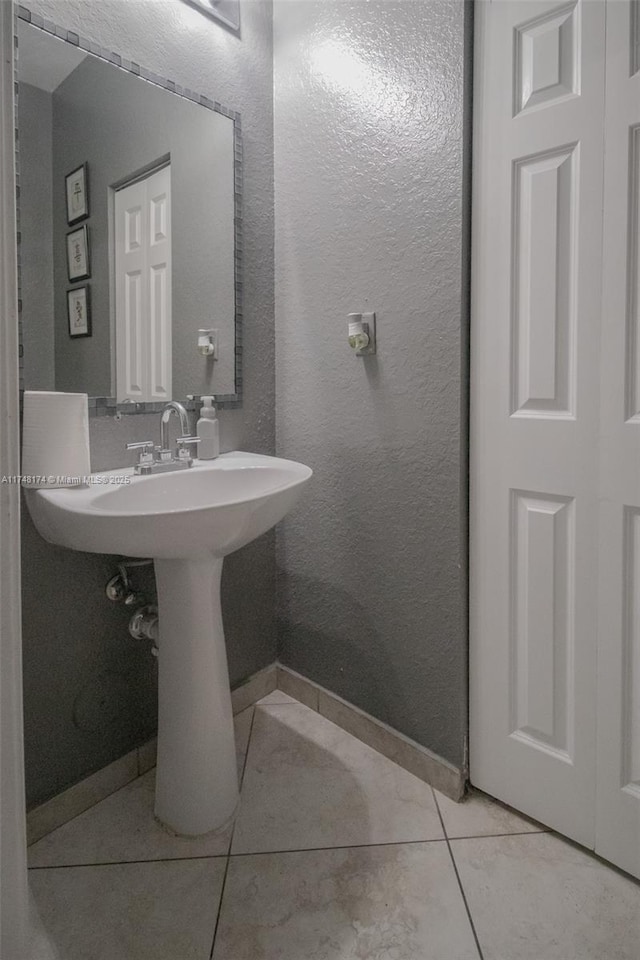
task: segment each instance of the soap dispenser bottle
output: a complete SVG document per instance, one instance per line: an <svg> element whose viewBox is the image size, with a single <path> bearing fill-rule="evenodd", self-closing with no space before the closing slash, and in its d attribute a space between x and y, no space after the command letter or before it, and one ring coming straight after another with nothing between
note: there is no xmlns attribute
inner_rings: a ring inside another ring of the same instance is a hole
<svg viewBox="0 0 640 960"><path fill-rule="evenodd" d="M200 418L197 423L197 435L201 440L198 446L198 458L205 460L216 458L219 454L219 424L213 404L214 396L202 396L203 405L200 414Z"/></svg>

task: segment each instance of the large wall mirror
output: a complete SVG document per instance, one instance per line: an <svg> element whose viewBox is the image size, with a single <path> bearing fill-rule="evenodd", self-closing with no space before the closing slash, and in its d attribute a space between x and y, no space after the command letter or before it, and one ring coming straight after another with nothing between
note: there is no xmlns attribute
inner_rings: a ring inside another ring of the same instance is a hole
<svg viewBox="0 0 640 960"><path fill-rule="evenodd" d="M90 52L80 38L58 29L56 34L22 18L18 22L18 136L23 384L26 389L86 392L92 399L90 407L100 413L115 406L123 412L153 410L170 399L213 394L220 403L237 402L240 386L240 219L241 153L239 116L212 102L176 88L111 54Z"/></svg>

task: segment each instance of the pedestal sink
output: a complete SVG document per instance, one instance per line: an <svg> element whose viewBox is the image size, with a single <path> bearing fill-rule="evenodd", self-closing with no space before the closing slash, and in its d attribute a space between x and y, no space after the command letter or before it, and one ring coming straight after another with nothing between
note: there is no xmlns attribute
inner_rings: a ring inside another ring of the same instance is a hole
<svg viewBox="0 0 640 960"><path fill-rule="evenodd" d="M225 454L212 461L196 461L190 469L144 477L134 475L131 468L95 474L89 486L64 489L26 490L27 503L36 528L48 542L83 551L154 558L159 608L159 700L156 816L177 834L193 836L219 828L233 815L238 798L232 712L220 601L220 586L223 558L274 526L293 506L313 472L302 464L277 458L237 452Z"/></svg>

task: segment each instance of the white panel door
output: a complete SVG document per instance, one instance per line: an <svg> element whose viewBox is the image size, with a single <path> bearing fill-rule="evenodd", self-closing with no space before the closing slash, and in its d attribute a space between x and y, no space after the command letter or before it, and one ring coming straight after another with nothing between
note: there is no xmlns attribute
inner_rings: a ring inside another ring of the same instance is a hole
<svg viewBox="0 0 640 960"><path fill-rule="evenodd" d="M596 852L640 877L640 13L639 4L618 0L607 4L605 203L603 265L601 444L600 570L598 676L598 791Z"/></svg>
<svg viewBox="0 0 640 960"><path fill-rule="evenodd" d="M146 387L146 366L144 362L145 327L144 311L145 307L144 284L146 268L146 240L144 227L145 189L143 182L138 182L116 193L115 200L115 234L116 252L115 261L116 283L116 377L118 402L128 399L144 402Z"/></svg>
<svg viewBox="0 0 640 960"><path fill-rule="evenodd" d="M147 206L149 221L148 265L149 269L149 399L153 401L169 401L172 396L172 346L171 301L172 297L171 276L171 214L170 191L170 167L167 166L144 181L147 188Z"/></svg>
<svg viewBox="0 0 640 960"><path fill-rule="evenodd" d="M599 378L601 295L605 5L599 2L523 2L477 3L474 158L471 452L471 530L470 771L473 784L584 844L593 846L595 833L596 678Z"/></svg>
<svg viewBox="0 0 640 960"><path fill-rule="evenodd" d="M159 401L171 399L172 346L171 341L171 223L170 166L117 191L115 198L116 377L118 400Z"/></svg>

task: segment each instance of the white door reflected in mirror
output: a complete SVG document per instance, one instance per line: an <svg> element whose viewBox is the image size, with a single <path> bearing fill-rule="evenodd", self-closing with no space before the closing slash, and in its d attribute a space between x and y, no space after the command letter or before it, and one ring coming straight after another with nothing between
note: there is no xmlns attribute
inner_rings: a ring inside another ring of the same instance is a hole
<svg viewBox="0 0 640 960"><path fill-rule="evenodd" d="M115 192L115 274L116 380L118 401L159 402L170 400L172 395L172 271L171 244L171 165L166 165L141 179L137 179Z"/></svg>

